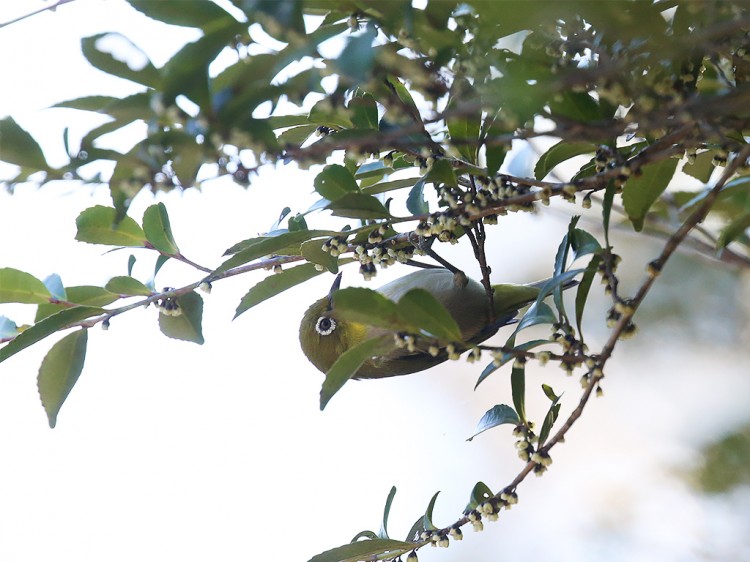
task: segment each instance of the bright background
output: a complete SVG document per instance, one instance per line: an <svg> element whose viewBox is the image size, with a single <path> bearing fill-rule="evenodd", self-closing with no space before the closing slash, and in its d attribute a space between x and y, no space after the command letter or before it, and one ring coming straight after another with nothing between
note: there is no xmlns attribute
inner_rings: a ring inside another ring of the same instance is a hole
<svg viewBox="0 0 750 562"><path fill-rule="evenodd" d="M434 520L443 526L458 518L477 479L498 490L521 469L508 427L497 429L467 442L478 419L491 405L512 401L504 370L472 391L479 369L459 361L408 377L348 384L323 413L317 409L321 377L298 350L298 320L309 302L325 293L332 280L328 274L231 320L240 297L267 273L260 272L216 283L205 303L203 346L167 339L158 332L154 307L115 318L109 331L91 330L84 373L62 409L56 430L50 430L38 399L35 378L40 361L53 341L43 342L0 364L0 562L92 561L306 560L321 551L346 542L360 529L378 530L383 503L392 484L399 488L389 522L393 537L401 539L436 490L440 490ZM693 561L706 560L750 560L750 492L745 488L720 497L696 494L686 476L700 461L699 448L749 418L747 289L742 279L678 255L648 299L653 312L638 318L640 337L621 344L607 370L604 398L594 400L563 446L553 450L554 465L543 479L530 478L519 487L520 504L477 535L467 528L465 541L450 548L420 551L423 560ZM145 18L120 0L80 0L0 30L0 114L10 114L42 142L53 164L62 162L62 128L69 126L75 139L99 122L98 117L67 110L44 110L56 102L90 94L126 95L137 87L92 69L80 55L79 38L103 31L121 31L149 54L158 67L198 32L166 26ZM58 272L66 285L105 283L110 276L125 274L129 250L103 254L107 248L74 242L76 215L93 204L109 204L108 189L57 183L39 189L27 184L0 196L0 266L22 269L42 278ZM130 213L137 219L156 200L167 204L177 243L185 255L206 266L217 265L226 246L267 230L285 204L302 210L312 200L312 174L290 166L267 169L247 190L222 181L204 183L202 191L137 196ZM496 281L530 281L550 274L556 245L576 208L567 205L538 216L510 216L491 231L492 265ZM553 367L528 374L529 409L540 420L548 404L538 387L544 381L564 393L563 416L576 405L579 384ZM621 234L615 248L623 257L623 286L632 290L660 246ZM168 263L159 274L157 286L181 286L201 277L182 264ZM0 23L47 3L0 0ZM606 339L602 310L591 309L591 348ZM147 281L155 257L137 249L135 275ZM4 306L0 312L19 322L31 322L33 313L20 306ZM442 251L447 258L475 273L460 247ZM404 273L402 268L379 273L373 287ZM361 284L361 278L350 269L344 284ZM521 150L514 164L522 167L529 153Z"/></svg>

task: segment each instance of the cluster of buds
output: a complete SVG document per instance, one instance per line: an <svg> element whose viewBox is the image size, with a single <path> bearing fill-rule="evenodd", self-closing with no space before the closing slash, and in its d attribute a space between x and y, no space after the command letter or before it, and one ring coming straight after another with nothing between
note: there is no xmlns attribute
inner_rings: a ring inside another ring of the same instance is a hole
<svg viewBox="0 0 750 562"><path fill-rule="evenodd" d="M525 462L528 462L535 451L533 443L538 442L538 436L533 431L532 422L528 422L525 424L516 425L513 431L513 435L517 440L515 444L519 458Z"/></svg>
<svg viewBox="0 0 750 562"><path fill-rule="evenodd" d="M481 513L477 509L473 509L467 514L467 518L472 525L475 532L483 531L484 525L483 527L482 517Z"/></svg>
<svg viewBox="0 0 750 562"><path fill-rule="evenodd" d="M331 254L331 256L336 257L348 250L348 246L346 237L335 236L330 238L325 241L321 248L323 251Z"/></svg>
<svg viewBox="0 0 750 562"><path fill-rule="evenodd" d="M160 312L166 316L180 316L182 312L176 297L164 297L156 302L156 305ZM174 289L171 287L165 287L162 291L166 293Z"/></svg>
<svg viewBox="0 0 750 562"><path fill-rule="evenodd" d="M534 471L535 475L540 476L545 472L552 463L552 460L548 452L544 451L539 451L531 454L531 461L535 463Z"/></svg>
<svg viewBox="0 0 750 562"><path fill-rule="evenodd" d="M610 251L604 255L604 259L599 264L597 268L598 273L602 276L601 282L605 286L604 289L605 294L610 295L614 293L617 285L617 280L615 276L617 268L621 261L621 257L618 255Z"/></svg>
<svg viewBox="0 0 750 562"><path fill-rule="evenodd" d="M315 133L318 137L322 137L327 136L335 132L335 130L329 127L322 125L321 125L316 128Z"/></svg>

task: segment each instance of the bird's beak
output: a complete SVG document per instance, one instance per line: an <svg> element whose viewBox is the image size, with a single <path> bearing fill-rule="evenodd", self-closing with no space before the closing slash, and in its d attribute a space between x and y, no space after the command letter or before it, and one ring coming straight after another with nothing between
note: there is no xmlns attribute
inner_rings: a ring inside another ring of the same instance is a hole
<svg viewBox="0 0 750 562"><path fill-rule="evenodd" d="M336 277L332 285L328 295L328 311L332 310L332 301L334 293L340 288L341 281L342 277L342 273L339 273Z"/></svg>

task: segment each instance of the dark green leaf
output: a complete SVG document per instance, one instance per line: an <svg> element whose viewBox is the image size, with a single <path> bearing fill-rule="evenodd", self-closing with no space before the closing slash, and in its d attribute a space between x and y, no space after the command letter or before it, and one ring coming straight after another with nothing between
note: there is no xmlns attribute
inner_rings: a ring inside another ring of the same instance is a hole
<svg viewBox="0 0 750 562"><path fill-rule="evenodd" d="M397 312L406 323L417 327L431 336L447 342L457 342L462 340L461 332L455 320L439 301L428 291L424 289L416 288L407 292L398 302Z"/></svg>
<svg viewBox="0 0 750 562"><path fill-rule="evenodd" d="M715 155L720 151L716 150L708 150L696 155L693 163L688 163L684 165L682 171L687 174L697 179L703 183L707 183L710 179L712 174L715 169L715 165L713 160Z"/></svg>
<svg viewBox="0 0 750 562"><path fill-rule="evenodd" d="M414 547L413 543L400 541L389 539L374 539L360 541L344 545L321 553L312 558L307 562L353 562L361 560L369 560L376 556L380 559L384 559L382 555L388 553L388 558L394 558L411 551Z"/></svg>
<svg viewBox="0 0 750 562"><path fill-rule="evenodd" d="M335 164L326 166L314 179L314 185L315 191L325 198L332 202L350 193L358 192L359 188L353 175L345 167Z"/></svg>
<svg viewBox="0 0 750 562"><path fill-rule="evenodd" d="M326 205L326 208L332 211L332 215L350 218L367 219L390 218L391 215L387 208L374 196L361 193L349 193Z"/></svg>
<svg viewBox="0 0 750 562"><path fill-rule="evenodd" d="M466 440L471 442L474 437L487 430L505 424L509 424L518 425L521 420L515 410L507 405L502 404L494 406L484 414L478 423L474 434Z"/></svg>
<svg viewBox="0 0 750 562"><path fill-rule="evenodd" d="M132 276L132 270L136 260L135 256L131 254L128 259L127 272L128 276Z"/></svg>
<svg viewBox="0 0 750 562"><path fill-rule="evenodd" d="M503 352L499 360L494 360L486 366L480 375L475 385L475 389L484 380L491 374L515 358L516 354L509 352ZM517 345L512 349L522 351L527 351L539 346L542 345L553 343L552 341L540 339L538 340L534 340ZM515 336L510 337L514 343ZM513 344L505 344L509 346Z"/></svg>
<svg viewBox="0 0 750 562"><path fill-rule="evenodd" d="M640 231L643 226L644 219L648 211L665 189L674 175L678 163L677 159L670 158L645 165L641 170L641 176L628 179L623 189L622 200L626 211L636 231Z"/></svg>
<svg viewBox="0 0 750 562"><path fill-rule="evenodd" d="M470 495L470 499L465 508L463 513L467 513L469 512L486 501L492 498L494 495L490 488L483 482L479 481L475 485L472 490ZM467 440L474 439L472 437ZM495 406L496 409L499 406Z"/></svg>
<svg viewBox="0 0 750 562"><path fill-rule="evenodd" d="M51 428L55 427L59 410L77 381L82 371L85 359L87 343L87 329L81 329L66 336L56 343L49 351L41 364L37 379L38 391Z"/></svg>
<svg viewBox="0 0 750 562"><path fill-rule="evenodd" d="M41 148L31 135L19 125L11 116L0 119L0 140L0 160L8 163L27 168L33 169L34 171L43 170L48 170L49 168Z"/></svg>
<svg viewBox="0 0 750 562"><path fill-rule="evenodd" d="M352 122L355 127L361 129L367 129L378 130L378 114L377 105L373 96L367 93L362 93L353 97L349 102L348 107L352 112Z"/></svg>
<svg viewBox="0 0 750 562"><path fill-rule="evenodd" d="M227 12L214 3L208 0L127 0L134 8L151 18L168 24L182 26L208 28L223 20L229 20L234 19Z"/></svg>
<svg viewBox="0 0 750 562"><path fill-rule="evenodd" d="M551 388L546 385L541 385L545 393L552 402L545 417L539 436L538 446L542 447L546 441L554 424L558 417L561 404L559 402L561 396L557 396Z"/></svg>
<svg viewBox="0 0 750 562"><path fill-rule="evenodd" d="M437 184L443 184L452 187L456 187L458 183L455 172L450 162L445 159L438 159L433 164L429 171L424 177L424 181L429 182L433 182Z"/></svg>
<svg viewBox="0 0 750 562"><path fill-rule="evenodd" d="M596 151L596 145L588 142L571 142L562 141L552 146L546 153L541 156L534 169L534 175L537 180L542 180L559 164L571 158L584 154L589 154Z"/></svg>
<svg viewBox="0 0 750 562"><path fill-rule="evenodd" d="M366 194L373 195L414 186L418 182L423 180L414 178L406 178L402 179L380 182L362 189L362 192ZM425 213L429 212L429 209L426 207ZM415 214L422 214L420 213L412 213Z"/></svg>
<svg viewBox="0 0 750 562"><path fill-rule="evenodd" d="M181 314L177 315L167 315L162 312L159 315L159 326L162 333L170 338L193 342L201 345L205 342L202 333L202 323L203 301L199 294L193 292L189 292L177 298L177 303Z"/></svg>
<svg viewBox="0 0 750 562"><path fill-rule="evenodd" d="M268 276L253 287L242 297L241 301L236 310L234 318L260 303L312 278L322 273L316 269L314 264L305 264L283 270L279 273L272 274Z"/></svg>
<svg viewBox="0 0 750 562"><path fill-rule="evenodd" d="M332 397L342 388L345 383L353 377L364 362L373 357L393 348L393 338L390 334L378 338L367 340L349 349L340 355L328 371L320 392L320 409L323 410ZM337 291L336 295L342 291Z"/></svg>
<svg viewBox="0 0 750 562"><path fill-rule="evenodd" d="M408 108L410 115L422 123L419 110L416 105L409 91L397 77L393 76L389 76L386 80L387 84L391 87L403 104Z"/></svg>
<svg viewBox="0 0 750 562"><path fill-rule="evenodd" d="M143 231L149 243L155 248L164 254L173 255L179 254L179 250L176 244L171 230L170 223L166 208L163 203L157 203L147 208L143 216Z"/></svg>
<svg viewBox="0 0 750 562"><path fill-rule="evenodd" d="M568 90L556 94L554 98L550 100L549 107L553 116L562 116L572 120L584 123L588 123L599 120L603 117L598 102L585 92L578 92Z"/></svg>
<svg viewBox="0 0 750 562"><path fill-rule="evenodd" d="M13 302L15 303L34 304L47 303L51 297L50 292L43 282L30 274L23 271L12 268L0 268L0 302L5 303Z"/></svg>
<svg viewBox="0 0 750 562"><path fill-rule="evenodd" d="M132 81L153 88L157 88L160 81L159 73L143 51L120 33L112 32L106 32L83 38L81 42L81 48L84 55L90 64L96 68L108 74ZM123 60L122 57L128 57L130 60Z"/></svg>
<svg viewBox="0 0 750 562"><path fill-rule="evenodd" d="M576 228L572 230L570 238L571 248L573 251L573 260L575 260L586 255L593 254L601 251L601 246L596 238L589 233L581 229Z"/></svg>
<svg viewBox="0 0 750 562"><path fill-rule="evenodd" d="M534 302L529 308L519 322L512 336L513 337L522 330L535 325L542 324L554 324L557 320L557 318L550 306L542 302Z"/></svg>
<svg viewBox="0 0 750 562"><path fill-rule="evenodd" d="M609 229L612 207L617 188L616 187L614 181L609 181L605 190L602 208L603 221L602 223L604 232L606 248L610 248L609 237Z"/></svg>
<svg viewBox="0 0 750 562"><path fill-rule="evenodd" d="M368 530L363 530L356 534L353 538L351 542L353 543L358 541L363 538L368 539L377 539L382 538L372 531Z"/></svg>
<svg viewBox="0 0 750 562"><path fill-rule="evenodd" d="M383 517L379 534L379 538L387 539L389 538L387 530L388 521L389 515L393 500L395 496L397 489L393 485L388 495L384 509Z"/></svg>
<svg viewBox="0 0 750 562"><path fill-rule="evenodd" d="M515 365L514 363L511 374L511 387L514 406L519 418L521 422L526 423L525 408L525 364Z"/></svg>
<svg viewBox="0 0 750 562"><path fill-rule="evenodd" d="M96 286L74 286L65 288L67 302L73 303L84 306L101 307L111 303L118 299L119 295L112 293L104 288ZM38 322L47 317L69 307L68 305L47 303L49 304L40 304L37 308L37 312L35 316L35 322Z"/></svg>
<svg viewBox="0 0 750 562"><path fill-rule="evenodd" d="M145 234L139 225L132 218L125 216L117 223L117 212L114 208L102 206L94 206L81 212L76 220L77 229L76 240L89 243L118 246L143 246L146 240Z"/></svg>
<svg viewBox="0 0 750 562"><path fill-rule="evenodd" d="M434 494L429 503L425 512L423 520L423 526L425 530L435 530L439 528L433 524L432 518L433 520L433 510L438 496L440 492L439 491Z"/></svg>
<svg viewBox="0 0 750 562"><path fill-rule="evenodd" d="M551 386L550 386L546 384L542 384L542 389L545 395L552 401L556 401L559 397L555 393Z"/></svg>
<svg viewBox="0 0 750 562"><path fill-rule="evenodd" d="M364 82L369 78L375 59L375 49L373 49L373 42L377 36L377 28L372 24L368 24L364 33L358 34L350 37L346 45L340 55L335 61L335 66L342 77L350 84L360 84Z"/></svg>
<svg viewBox="0 0 750 562"><path fill-rule="evenodd" d="M153 293L146 285L134 278L129 276L115 276L106 283L105 288L108 291L117 295L136 296L149 296Z"/></svg>
<svg viewBox="0 0 750 562"><path fill-rule="evenodd" d="M334 231L298 230L298 231L282 233L277 236L260 237L243 241L228 249L225 254L235 254L217 268L217 272L224 271L288 248L297 247L298 251L301 244L306 241L316 237L333 235L338 233Z"/></svg>
<svg viewBox="0 0 750 562"><path fill-rule="evenodd" d="M23 331L6 345L0 349L0 363L16 353L28 347L50 335L85 319L103 313L103 309L96 307L76 307L63 310L46 318Z"/></svg>

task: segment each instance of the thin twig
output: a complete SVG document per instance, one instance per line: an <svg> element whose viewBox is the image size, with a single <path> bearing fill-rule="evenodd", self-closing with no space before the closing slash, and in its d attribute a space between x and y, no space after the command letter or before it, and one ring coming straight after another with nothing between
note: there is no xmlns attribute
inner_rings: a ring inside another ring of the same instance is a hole
<svg viewBox="0 0 750 562"><path fill-rule="evenodd" d="M36 15L42 13L46 11L52 11L56 10L60 6L69 3L73 2L75 0L59 0L54 4L43 7L33 12L26 14L5 22L0 23L0 29L5 27L19 22Z"/></svg>

